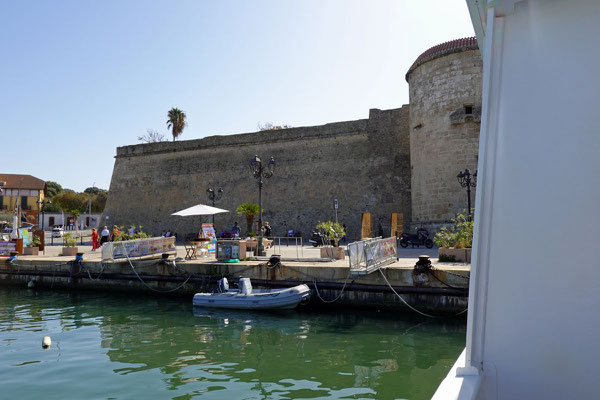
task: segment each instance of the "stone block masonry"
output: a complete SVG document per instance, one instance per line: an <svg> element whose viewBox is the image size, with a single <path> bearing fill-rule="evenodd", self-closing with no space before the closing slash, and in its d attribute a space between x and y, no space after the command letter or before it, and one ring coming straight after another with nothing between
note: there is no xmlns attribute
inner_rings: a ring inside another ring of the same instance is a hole
<svg viewBox="0 0 600 400"><path fill-rule="evenodd" d="M273 177L265 181L263 189L263 219L270 222L275 236L283 236L288 229L300 230L306 239L317 222L336 218L332 200L339 200L338 220L347 226L349 240L359 237L361 213L367 210L373 213L375 223L382 221L385 231L389 231L391 212L404 213L405 221L410 221L410 149L408 125L408 106L390 110L371 110L367 119L288 129L222 136L213 136L196 140L142 144L118 148L111 183L109 196L102 221L108 215L108 223L120 225L142 225L145 231L158 235L168 228L182 238L187 234L199 232L201 223L212 221L212 217L173 217L171 213L199 203L208 204L207 187L223 186L224 196L216 205L231 212L214 216L217 230L229 229L237 220L245 234L245 218L235 214L236 207L243 202L258 202L258 186L249 169L249 161L255 154L267 161L270 156L276 157L277 166Z"/></svg>

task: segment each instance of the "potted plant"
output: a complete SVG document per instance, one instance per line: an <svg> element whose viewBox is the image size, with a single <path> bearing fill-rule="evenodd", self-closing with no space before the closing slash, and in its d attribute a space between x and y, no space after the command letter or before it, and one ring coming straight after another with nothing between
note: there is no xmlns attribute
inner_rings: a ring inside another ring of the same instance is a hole
<svg viewBox="0 0 600 400"><path fill-rule="evenodd" d="M74 256L77 254L78 250L76 238L75 240L70 233L65 233L63 236L64 243L64 247L62 249L62 255L65 256Z"/></svg>
<svg viewBox="0 0 600 400"><path fill-rule="evenodd" d="M39 247L41 243L40 237L37 235L33 235L32 239L27 246L23 250L23 255L39 255Z"/></svg>
<svg viewBox="0 0 600 400"><path fill-rule="evenodd" d="M452 261L469 263L471 259L471 250L473 234L473 225L472 214L459 213L452 220L452 225L449 227L443 227L436 234L433 241L439 246L438 255L440 262L448 261Z"/></svg>
<svg viewBox="0 0 600 400"><path fill-rule="evenodd" d="M337 222L330 221L320 222L315 228L322 231L324 235L327 244L325 244L320 250L320 254L321 258L329 258L343 260L345 257L344 252L344 248L339 247L339 241L346 233L344 227Z"/></svg>
<svg viewBox="0 0 600 400"><path fill-rule="evenodd" d="M245 215L247 224L248 237L253 231L252 227L254 219L254 215L258 214L259 210L259 206L255 203L244 202L239 206L237 207L236 212L239 215Z"/></svg>

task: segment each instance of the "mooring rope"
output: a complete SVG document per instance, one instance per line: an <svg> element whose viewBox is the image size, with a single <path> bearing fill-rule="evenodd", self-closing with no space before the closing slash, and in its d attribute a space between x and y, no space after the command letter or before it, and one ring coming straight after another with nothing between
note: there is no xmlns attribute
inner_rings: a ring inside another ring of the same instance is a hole
<svg viewBox="0 0 600 400"><path fill-rule="evenodd" d="M336 298L332 300L324 300L320 294L316 281L316 279L313 280L313 284L315 288L315 290L319 299L325 303L332 303L340 299L346 287L350 275L349 273L340 292Z"/></svg>
<svg viewBox="0 0 600 400"><path fill-rule="evenodd" d="M173 292L180 289L181 288L187 283L192 276L192 274L190 274L187 278L181 285L174 289L164 291L153 288L144 282L144 280L140 277L135 268L133 265L124 245L124 244L121 243L124 252L131 267L135 274L142 284L151 290L161 293L166 293Z"/></svg>
<svg viewBox="0 0 600 400"><path fill-rule="evenodd" d="M406 302L403 297L398 294L389 282L387 278L381 269L379 269L379 271L387 284L392 291L407 307L421 315L431 318L449 318L457 316L467 312L468 308L468 307L461 311L453 315L447 316L435 316L421 311L413 307Z"/></svg>

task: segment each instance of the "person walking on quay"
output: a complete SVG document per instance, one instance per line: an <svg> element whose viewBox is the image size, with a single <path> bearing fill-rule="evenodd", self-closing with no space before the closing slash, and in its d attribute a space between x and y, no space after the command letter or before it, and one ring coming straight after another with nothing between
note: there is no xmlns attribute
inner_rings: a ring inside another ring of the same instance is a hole
<svg viewBox="0 0 600 400"><path fill-rule="evenodd" d="M110 234L110 241L114 241L116 237L118 237L120 234L120 232L117 226L115 225L114 225L112 230Z"/></svg>
<svg viewBox="0 0 600 400"><path fill-rule="evenodd" d="M92 228L92 251L95 251L98 247L99 249L100 245L98 239L98 233L96 229L94 228Z"/></svg>
<svg viewBox="0 0 600 400"><path fill-rule="evenodd" d="M106 225L101 232L101 240L100 245L101 245L109 241L110 235L110 233Z"/></svg>

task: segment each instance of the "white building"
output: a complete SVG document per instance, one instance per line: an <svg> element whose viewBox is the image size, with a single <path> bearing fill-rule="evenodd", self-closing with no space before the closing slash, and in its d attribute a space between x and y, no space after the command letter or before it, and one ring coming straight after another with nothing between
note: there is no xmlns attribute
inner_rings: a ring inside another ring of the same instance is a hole
<svg viewBox="0 0 600 400"><path fill-rule="evenodd" d="M67 230L71 228L75 230L75 222L72 216L68 213L53 213L45 212L40 215L40 223L39 225L40 229L50 230L54 227L62 227ZM100 220L100 213L86 214L88 213L80 215L77 219L77 224L80 230L99 226L98 225L98 221Z"/></svg>
<svg viewBox="0 0 600 400"><path fill-rule="evenodd" d="M600 113L598 109L600 51L597 43L600 36L600 0L467 0L484 62L483 85L483 107L479 153L476 219L469 304L466 350L436 393L434 399L597 399L600 386L597 370L600 347L597 342L600 331L600 261L596 252L600 230L600 184Z"/></svg>

